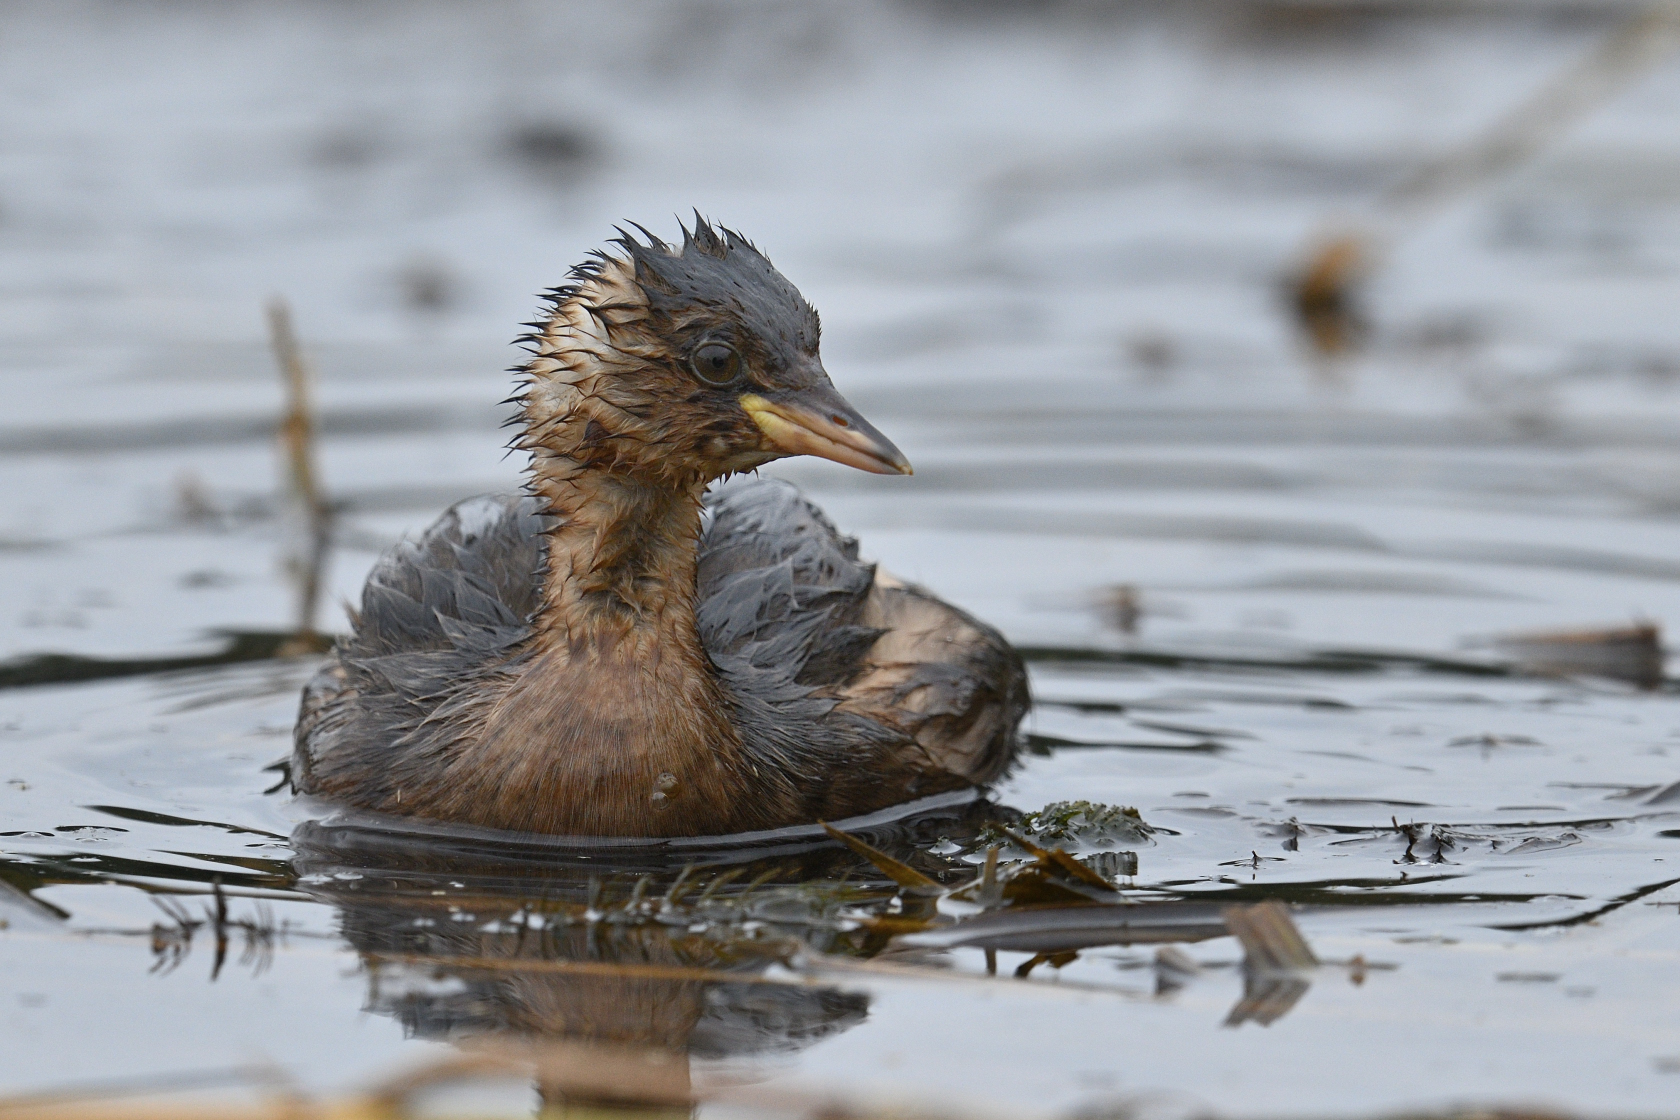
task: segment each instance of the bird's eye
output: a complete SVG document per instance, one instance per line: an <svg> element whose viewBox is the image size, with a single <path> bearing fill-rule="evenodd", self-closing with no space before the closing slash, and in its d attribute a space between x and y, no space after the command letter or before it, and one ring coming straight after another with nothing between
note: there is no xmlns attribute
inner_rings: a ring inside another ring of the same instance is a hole
<svg viewBox="0 0 1680 1120"><path fill-rule="evenodd" d="M735 380L740 371L741 362L739 354L730 346L717 342L710 342L698 348L693 354L690 364L694 373L701 381L714 386L724 386Z"/></svg>

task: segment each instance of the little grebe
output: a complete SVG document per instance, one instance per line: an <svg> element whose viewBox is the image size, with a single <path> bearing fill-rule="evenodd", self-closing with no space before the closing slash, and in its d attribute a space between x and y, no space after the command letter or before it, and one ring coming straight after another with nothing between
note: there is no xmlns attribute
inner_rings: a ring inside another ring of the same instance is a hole
<svg viewBox="0 0 1680 1120"><path fill-rule="evenodd" d="M520 831L597 836L713 835L839 818L997 779L1011 766L1028 694L1023 662L996 631L925 592L879 575L790 484L753 478L708 485L788 455L811 454L880 474L911 473L904 455L836 393L818 357L819 318L798 292L745 238L698 218L680 247L624 235L572 272L526 340L533 355L522 371L520 448L532 454L525 494L470 499L453 507L417 541L397 545L370 573L352 630L304 690L292 771L295 788L377 811Z"/></svg>

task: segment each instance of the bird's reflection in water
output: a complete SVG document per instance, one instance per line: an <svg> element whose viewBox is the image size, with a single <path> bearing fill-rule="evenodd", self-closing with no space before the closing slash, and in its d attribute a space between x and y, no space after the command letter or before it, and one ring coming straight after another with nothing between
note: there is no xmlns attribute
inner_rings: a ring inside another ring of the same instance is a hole
<svg viewBox="0 0 1680 1120"><path fill-rule="evenodd" d="M885 940L848 927L842 920L849 908L885 905L896 889L815 829L782 830L711 847L696 842L593 841L586 847L464 828L419 831L413 822L367 816L306 823L293 834L300 888L338 908L343 936L361 956L369 978L368 1010L401 1020L408 1035L469 1046L605 1048L666 1051L674 1059L655 1080L653 1100L686 1100L689 1058L741 1057L796 1050L864 1021L869 1001L862 993L789 981L788 972L766 973L801 947L857 956L876 952ZM924 850L941 838L976 830L993 809L983 802L945 806L862 831L934 875L969 876L959 863L944 867ZM548 1086L537 1085L547 1105L647 1104L647 1085Z"/></svg>

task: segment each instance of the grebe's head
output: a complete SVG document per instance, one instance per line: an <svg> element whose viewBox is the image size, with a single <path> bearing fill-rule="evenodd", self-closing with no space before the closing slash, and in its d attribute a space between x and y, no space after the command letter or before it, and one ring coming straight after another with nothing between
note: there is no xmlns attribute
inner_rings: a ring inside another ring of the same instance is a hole
<svg viewBox="0 0 1680 1120"><path fill-rule="evenodd" d="M674 484L706 481L790 455L811 454L876 473L911 473L908 460L834 389L819 357L820 324L816 312L755 247L733 231L714 227L698 215L679 248L638 227L646 241L624 234L571 273L572 284L551 291L552 312L527 339L534 356L524 368L524 434L517 443L562 472L603 468Z"/></svg>

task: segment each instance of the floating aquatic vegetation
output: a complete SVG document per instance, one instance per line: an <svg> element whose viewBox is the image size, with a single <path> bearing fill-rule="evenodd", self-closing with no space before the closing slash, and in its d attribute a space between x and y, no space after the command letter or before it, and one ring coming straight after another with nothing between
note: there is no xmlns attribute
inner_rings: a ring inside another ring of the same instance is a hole
<svg viewBox="0 0 1680 1120"><path fill-rule="evenodd" d="M981 907L981 914L955 917L929 904L940 887L892 858L833 828L828 831L901 884L904 893L922 904L887 917L859 915L860 925L896 936L895 944L918 948L980 947L992 954L1001 949L1037 953L1016 975L1024 979L1036 963L1066 964L1079 949L1103 945L1196 940L1220 936L1226 932L1217 907L1199 903L1173 902L1141 904L1131 902L1099 871L1061 849L1048 849L1002 826L992 826L1000 840L1029 853L1030 859L1001 863L999 846L989 847L980 875L965 885L939 893L938 898ZM1080 802L1074 816L1090 810L1100 817L1105 812L1142 823L1135 812ZM1136 853L1108 853L1119 867L1135 875Z"/></svg>
<svg viewBox="0 0 1680 1120"><path fill-rule="evenodd" d="M1038 810L1024 814L1014 825L1014 830L1024 836L1053 841L1070 841L1080 845L1094 847L1116 844L1151 844L1157 829L1145 822L1136 808L1110 805L1081 800L1050 803Z"/></svg>

